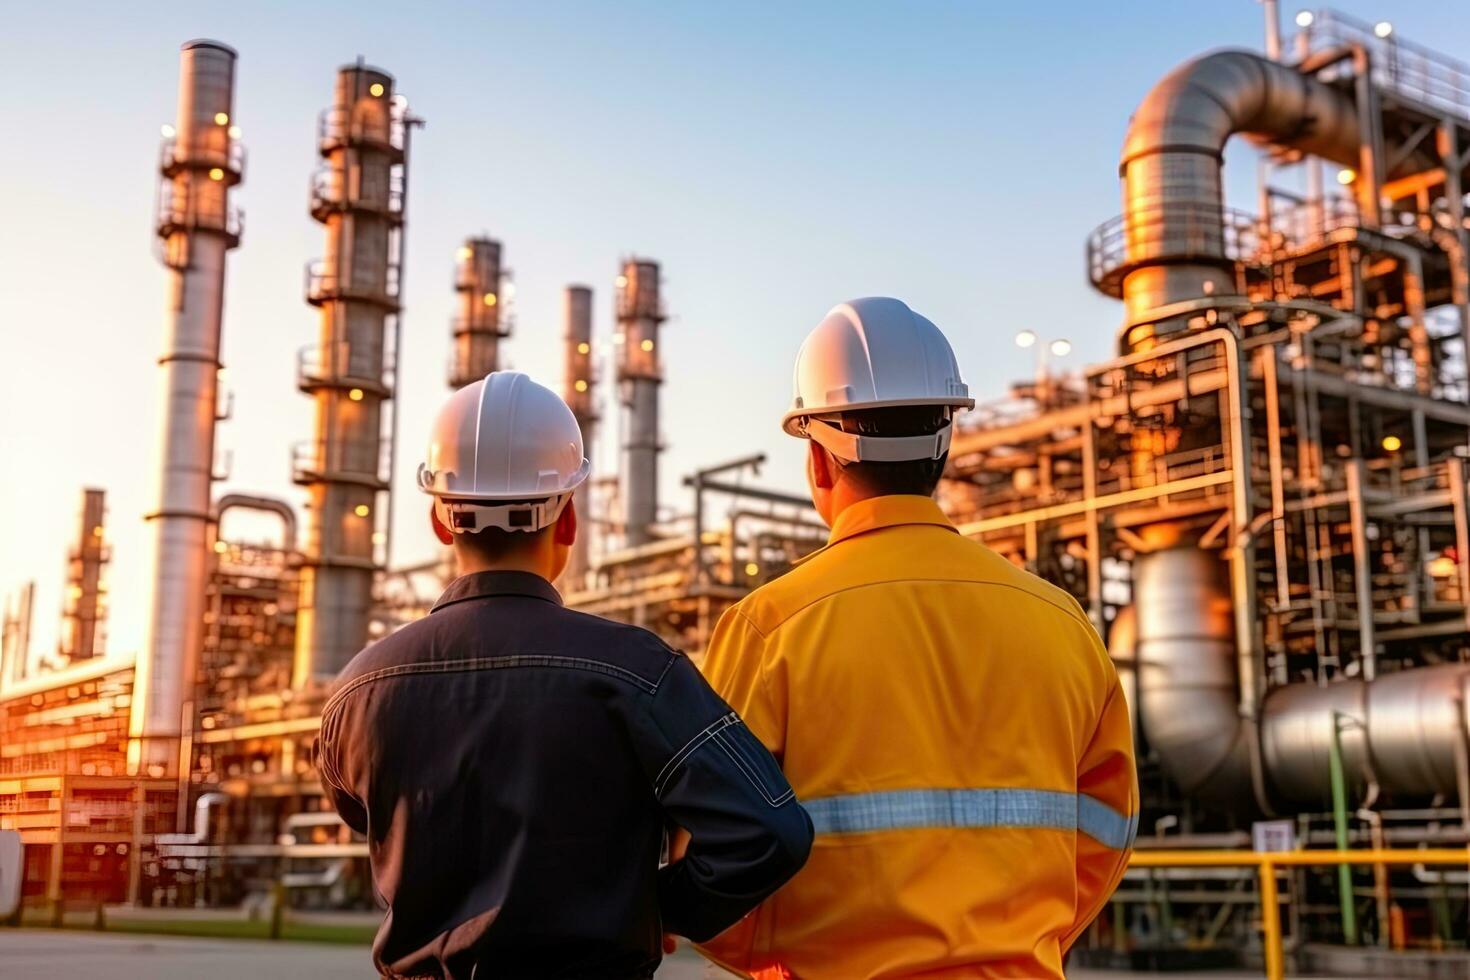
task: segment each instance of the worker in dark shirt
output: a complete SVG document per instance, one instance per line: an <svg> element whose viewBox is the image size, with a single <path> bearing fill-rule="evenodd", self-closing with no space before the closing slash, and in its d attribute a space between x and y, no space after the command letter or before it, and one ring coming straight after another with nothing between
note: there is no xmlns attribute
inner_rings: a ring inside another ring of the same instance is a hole
<svg viewBox="0 0 1470 980"><path fill-rule="evenodd" d="M434 531L454 549L461 573L427 616L363 650L345 669L323 713L317 760L324 789L346 824L367 837L375 886L389 909L372 947L375 966L385 976L465 978L629 978L650 976L660 963L665 932L705 941L737 921L799 870L811 846L812 826L774 760L687 660L647 631L567 610L551 583L563 570L578 527L571 494L589 473L577 422L559 396L521 374L500 371L455 393L441 410L418 482L433 498ZM673 824L692 837L681 858L659 867L664 833Z"/></svg>

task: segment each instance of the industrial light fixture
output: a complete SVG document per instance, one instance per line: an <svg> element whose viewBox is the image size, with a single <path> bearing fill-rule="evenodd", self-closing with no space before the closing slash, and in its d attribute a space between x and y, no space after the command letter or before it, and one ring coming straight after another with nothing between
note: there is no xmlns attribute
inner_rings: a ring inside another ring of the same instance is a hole
<svg viewBox="0 0 1470 980"><path fill-rule="evenodd" d="M1028 329L1024 329L1015 335L1014 341L1017 346L1023 349L1027 349L1035 345L1040 337L1033 331Z"/></svg>
<svg viewBox="0 0 1470 980"><path fill-rule="evenodd" d="M515 284L512 282L505 282L502 287L502 292L508 300L514 297L515 291Z"/></svg>
<svg viewBox="0 0 1470 980"><path fill-rule="evenodd" d="M646 352L651 352L654 348L654 343L652 339L644 339L640 345L642 350Z"/></svg>
<svg viewBox="0 0 1470 980"><path fill-rule="evenodd" d="M1050 345L1050 351L1053 356L1058 357L1064 357L1072 351L1072 343L1068 340L1063 338L1052 341Z"/></svg>
<svg viewBox="0 0 1470 980"><path fill-rule="evenodd" d="M376 531L372 534L371 539L374 544L382 544L386 541L386 536L385 532L380 531Z"/></svg>
<svg viewBox="0 0 1470 980"><path fill-rule="evenodd" d="M370 507L366 504L360 504L355 507L354 512L358 517L367 517L371 512Z"/></svg>
<svg viewBox="0 0 1470 980"><path fill-rule="evenodd" d="M624 275L620 275L616 277L615 284L620 288L626 287L628 283L627 277Z"/></svg>
<svg viewBox="0 0 1470 980"><path fill-rule="evenodd" d="M457 256L460 261L465 261L470 259L473 254L473 250L468 246L461 246L457 251Z"/></svg>
<svg viewBox="0 0 1470 980"><path fill-rule="evenodd" d="M352 388L348 394L349 399L355 402L361 401L364 396L363 390L359 388Z"/></svg>
<svg viewBox="0 0 1470 980"><path fill-rule="evenodd" d="M226 542L218 539L214 544L214 549L216 553L223 553L228 550L228 546Z"/></svg>
<svg viewBox="0 0 1470 980"><path fill-rule="evenodd" d="M1300 27L1305 28L1311 26L1315 18L1313 13L1308 10L1302 10L1296 14L1295 23Z"/></svg>
<svg viewBox="0 0 1470 980"><path fill-rule="evenodd" d="M214 116L214 121L217 125L224 126L228 125L229 121L229 115L225 112L221 111L216 113Z"/></svg>
<svg viewBox="0 0 1470 980"><path fill-rule="evenodd" d="M242 137L243 133L242 129L237 125L233 125L229 127L228 134L231 139L238 140Z"/></svg>
<svg viewBox="0 0 1470 980"><path fill-rule="evenodd" d="M210 169L209 174L210 179L214 181L221 181L224 177L224 172L222 168L215 167Z"/></svg>
<svg viewBox="0 0 1470 980"><path fill-rule="evenodd" d="M745 567L745 571L748 576L754 576L758 574L759 570L759 566L754 562L748 562Z"/></svg>
<svg viewBox="0 0 1470 980"><path fill-rule="evenodd" d="M1375 24L1374 29L1374 34L1380 38L1388 38L1393 32L1393 26L1391 22L1387 21L1380 21Z"/></svg>
<svg viewBox="0 0 1470 980"><path fill-rule="evenodd" d="M1339 184L1346 185L1350 184L1356 180L1357 176L1356 172L1351 168L1343 168L1337 172L1337 180Z"/></svg>
<svg viewBox="0 0 1470 980"><path fill-rule="evenodd" d="M176 129L171 125L166 123L161 126L161 134L166 139L172 139L176 134Z"/></svg>
<svg viewBox="0 0 1470 980"><path fill-rule="evenodd" d="M577 350L579 354L586 355L590 353L590 344L584 341L578 344Z"/></svg>
<svg viewBox="0 0 1470 980"><path fill-rule="evenodd" d="M380 97L385 93L385 88L382 83L374 82L369 86L369 93L374 97Z"/></svg>
<svg viewBox="0 0 1470 980"><path fill-rule="evenodd" d="M1398 452L1402 447L1402 441L1397 435L1388 435L1383 438L1381 444L1384 450L1391 453Z"/></svg>
<svg viewBox="0 0 1470 980"><path fill-rule="evenodd" d="M575 381L574 387L577 392L584 392L588 390L588 384L586 380L582 379L579 379Z"/></svg>
<svg viewBox="0 0 1470 980"><path fill-rule="evenodd" d="M488 307L493 307L498 303L498 298L494 292L484 294L483 300L484 305Z"/></svg>

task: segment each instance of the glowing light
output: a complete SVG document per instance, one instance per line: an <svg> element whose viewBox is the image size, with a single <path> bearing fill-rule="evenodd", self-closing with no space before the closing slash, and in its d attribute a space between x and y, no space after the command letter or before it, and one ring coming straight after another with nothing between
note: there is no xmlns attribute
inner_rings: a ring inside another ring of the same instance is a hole
<svg viewBox="0 0 1470 980"><path fill-rule="evenodd" d="M1057 339L1051 343L1050 348L1051 354L1056 357L1064 357L1071 352L1072 346L1071 341L1064 339Z"/></svg>
<svg viewBox="0 0 1470 980"><path fill-rule="evenodd" d="M1356 180L1357 174L1352 168L1342 168L1337 174L1337 180L1339 184L1346 185L1350 184Z"/></svg>
<svg viewBox="0 0 1470 980"><path fill-rule="evenodd" d="M1441 555L1427 562L1427 571L1434 578L1448 578L1456 574L1456 560L1446 555Z"/></svg>
<svg viewBox="0 0 1470 980"><path fill-rule="evenodd" d="M371 512L371 508L366 504L360 504L355 507L354 512L356 516L364 518L368 516Z"/></svg>
<svg viewBox="0 0 1470 980"><path fill-rule="evenodd" d="M485 306L489 307L493 307L498 303L498 298L494 292L484 294L483 301Z"/></svg>
<svg viewBox="0 0 1470 980"><path fill-rule="evenodd" d="M69 595L73 598L78 598L82 595L83 591L82 587L79 585L72 585L68 590Z"/></svg>
<svg viewBox="0 0 1470 980"><path fill-rule="evenodd" d="M1025 329L1017 333L1014 339L1017 346L1023 349L1029 348L1035 345L1039 339L1037 334L1029 329Z"/></svg>
<svg viewBox="0 0 1470 980"><path fill-rule="evenodd" d="M222 111L216 113L214 116L214 121L217 125L224 126L228 125L229 121L229 115Z"/></svg>
<svg viewBox="0 0 1470 980"><path fill-rule="evenodd" d="M503 285L502 291L508 301L515 295L515 284L512 282L508 282Z"/></svg>
<svg viewBox="0 0 1470 980"><path fill-rule="evenodd" d="M578 344L577 350L579 354L586 355L590 353L590 344L584 341Z"/></svg>
<svg viewBox="0 0 1470 980"><path fill-rule="evenodd" d="M654 348L654 343L652 339L644 339L640 345L641 349L646 352L651 352Z"/></svg>
<svg viewBox="0 0 1470 980"><path fill-rule="evenodd" d="M461 246L457 252L457 256L460 261L468 261L473 255L473 249L468 246Z"/></svg>
<svg viewBox="0 0 1470 980"><path fill-rule="evenodd" d="M1397 436L1393 435L1389 435L1384 437L1381 443L1383 449L1389 453L1398 452L1402 447L1402 440Z"/></svg>
<svg viewBox="0 0 1470 980"><path fill-rule="evenodd" d="M171 139L177 134L174 126L165 123L161 127L161 134L166 139Z"/></svg>
<svg viewBox="0 0 1470 980"><path fill-rule="evenodd" d="M237 140L241 139L244 131L237 125L233 125L229 127L228 134L232 140Z"/></svg>
<svg viewBox="0 0 1470 980"><path fill-rule="evenodd" d="M97 525L93 528L92 532L95 537L101 537L105 531L101 525Z"/></svg>
<svg viewBox="0 0 1470 980"><path fill-rule="evenodd" d="M380 97L385 93L385 88L382 83L374 82L369 86L369 93L374 97Z"/></svg>
<svg viewBox="0 0 1470 980"><path fill-rule="evenodd" d="M588 389L588 385L587 380L579 379L575 382L574 387L577 392L586 392Z"/></svg>
<svg viewBox="0 0 1470 980"><path fill-rule="evenodd" d="M1393 32L1393 25L1387 21L1380 21L1374 25L1374 32L1377 37L1382 38L1388 38Z"/></svg>
<svg viewBox="0 0 1470 980"><path fill-rule="evenodd" d="M759 570L759 566L753 562L748 562L745 567L745 571L748 576L754 576L758 574Z"/></svg>
<svg viewBox="0 0 1470 980"><path fill-rule="evenodd" d="M364 396L363 390L359 388L354 388L349 391L348 395L349 399L355 402L357 401L361 401Z"/></svg>
<svg viewBox="0 0 1470 980"><path fill-rule="evenodd" d="M222 168L210 168L209 175L210 179L214 181L221 181L224 177L224 172Z"/></svg>
<svg viewBox="0 0 1470 980"><path fill-rule="evenodd" d="M1314 14L1308 10L1303 10L1298 12L1295 18L1295 23L1300 27L1305 28L1311 26L1314 21Z"/></svg>
<svg viewBox="0 0 1470 980"><path fill-rule="evenodd" d="M378 545L383 544L386 540L386 533L381 531L377 531L372 534L371 539L373 544Z"/></svg>
<svg viewBox="0 0 1470 980"><path fill-rule="evenodd" d="M627 286L628 280L625 275L618 275L615 281L617 287L622 288Z"/></svg>
<svg viewBox="0 0 1470 980"><path fill-rule="evenodd" d="M228 545L226 542L217 540L214 545L214 549L216 553L225 553L228 549Z"/></svg>

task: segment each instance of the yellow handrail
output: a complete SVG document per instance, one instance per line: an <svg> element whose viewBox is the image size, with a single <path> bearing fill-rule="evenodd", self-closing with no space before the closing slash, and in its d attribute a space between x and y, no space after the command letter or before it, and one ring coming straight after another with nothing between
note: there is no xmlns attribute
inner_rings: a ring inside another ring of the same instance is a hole
<svg viewBox="0 0 1470 980"><path fill-rule="evenodd" d="M1277 867L1292 866L1351 865L1470 865L1470 849L1439 848L1419 850L1403 849L1371 850L1306 850L1271 852L1204 850L1154 850L1134 851L1129 866L1140 868L1199 867L1256 867L1258 872L1266 977L1270 980L1283 980L1285 974L1276 873Z"/></svg>

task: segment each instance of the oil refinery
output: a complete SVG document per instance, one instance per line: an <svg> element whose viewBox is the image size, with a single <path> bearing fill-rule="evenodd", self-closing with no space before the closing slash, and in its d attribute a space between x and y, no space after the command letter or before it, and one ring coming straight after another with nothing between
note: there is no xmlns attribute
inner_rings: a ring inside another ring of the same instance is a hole
<svg viewBox="0 0 1470 980"><path fill-rule="evenodd" d="M1087 238L1085 272L1098 292L1122 302L1115 357L1072 374L1041 373L961 418L938 497L961 531L1074 595L1107 641L1133 714L1144 810L1134 868L1076 950L1077 962L1146 968L1270 962L1273 930L1298 969L1345 975L1470 976L1470 873L1424 864L1240 865L1148 862L1148 853L1465 847L1470 841L1470 294L1470 66L1399 36L1391 27L1324 11L1297 15L1294 37L1269 31L1265 53L1229 49L1186 58L1137 102L1120 157L1122 211ZM159 368L164 399L157 453L148 639L132 663L105 656L107 516L104 489L84 488L69 552L62 637L56 657L31 657L29 592L7 599L0 665L0 827L22 834L28 904L94 901L161 907L238 906L283 885L295 908L373 908L365 847L325 803L313 769L313 741L332 678L361 647L425 612L452 575L450 560L393 564L393 459L418 441L399 431L396 394L427 379L399 372L412 137L420 122L391 74L359 61L340 68L318 123L307 211L326 233L321 258L305 265L304 298L320 315L319 339L297 355L296 382L316 421L290 452L299 501L231 492L213 471L226 265L247 234L230 198L248 174L234 116L235 51L202 39L182 46L177 117L161 150L155 234L170 292ZM648 627L697 659L723 609L825 542L826 530L805 496L750 483L764 457L716 458L683 478L684 500L660 500L662 386L683 383L663 352L667 311L661 262L634 254L617 259L613 296L567 285L561 334L562 391L589 443L616 441L618 467L583 484L575 504L589 526L558 586L571 607ZM503 365L503 343L515 329L505 257L515 246L475 234L454 255L449 388L460 388ZM1225 201L1222 154L1237 135L1266 151L1249 210ZM222 514L254 509L280 525L272 544L220 538ZM592 311L606 301L615 324L612 351L598 351Z"/></svg>

